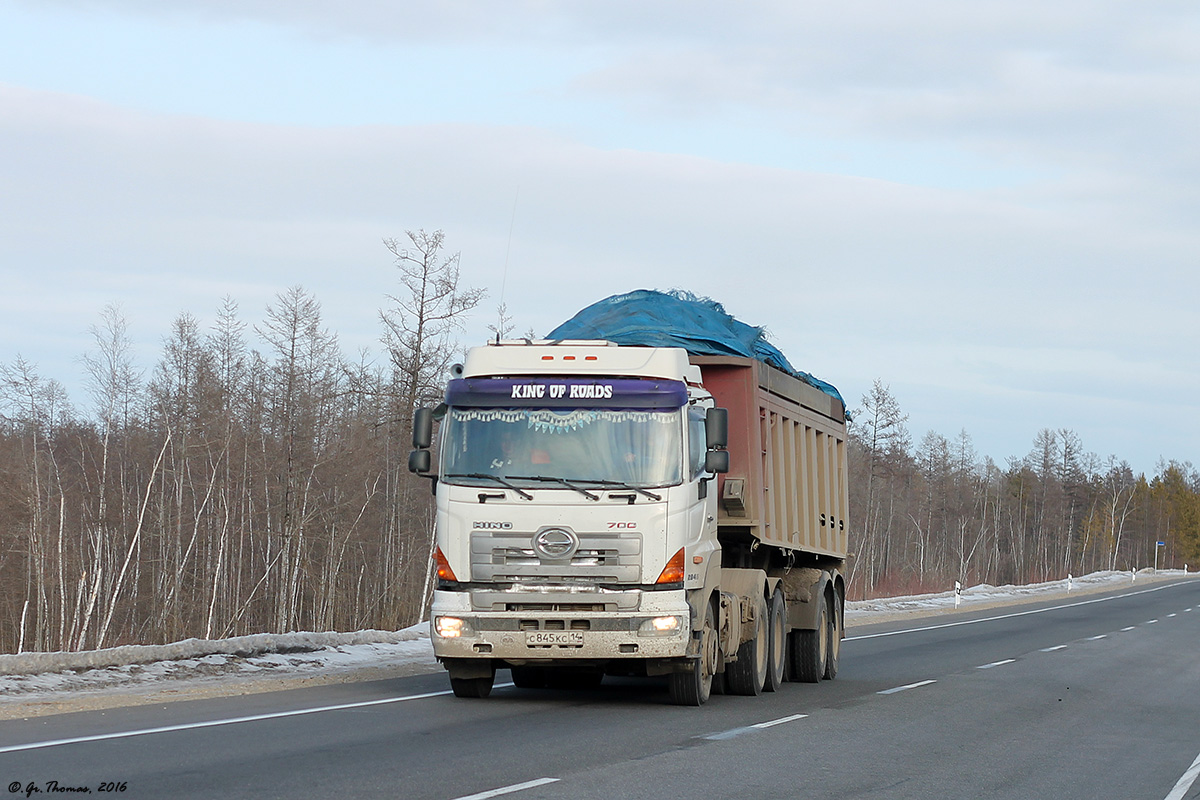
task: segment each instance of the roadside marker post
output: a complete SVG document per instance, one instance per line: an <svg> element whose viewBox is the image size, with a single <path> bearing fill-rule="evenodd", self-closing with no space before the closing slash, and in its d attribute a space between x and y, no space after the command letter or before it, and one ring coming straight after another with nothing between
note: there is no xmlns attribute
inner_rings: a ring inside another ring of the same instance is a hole
<svg viewBox="0 0 1200 800"><path fill-rule="evenodd" d="M1067 581L1067 586L1068 594L1072 593L1073 587L1073 576L1068 572Z"/></svg>
<svg viewBox="0 0 1200 800"><path fill-rule="evenodd" d="M960 581L955 580L955 592L954 596L955 602L955 609L959 608L961 599L961 585Z"/></svg>

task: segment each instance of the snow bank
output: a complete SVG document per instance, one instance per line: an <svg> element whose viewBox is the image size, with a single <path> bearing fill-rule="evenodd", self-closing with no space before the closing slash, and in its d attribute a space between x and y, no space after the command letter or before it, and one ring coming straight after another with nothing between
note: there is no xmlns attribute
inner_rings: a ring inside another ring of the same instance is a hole
<svg viewBox="0 0 1200 800"><path fill-rule="evenodd" d="M401 631L366 630L350 633L327 633L298 632L282 634L257 634L220 640L189 639L164 645L132 645L91 651L34 653L0 655L0 675L24 675L71 670L75 671L200 658L212 655L228 655L246 658L267 653L300 653L347 646L371 644L394 644L428 638L428 624L423 623Z"/></svg>
<svg viewBox="0 0 1200 800"><path fill-rule="evenodd" d="M1165 577L1179 577L1190 574L1180 570L1160 570L1144 569L1136 573L1125 571L1104 571L1074 578L1027 585L1006 585L998 587L984 584L962 589L959 593L960 608L978 607L1030 600L1057 594L1085 593L1135 584L1138 578ZM955 593L952 589L945 592L920 595L900 596L862 601L847 601L846 606L846 622L864 622L868 617L907 611L937 611L955 608Z"/></svg>

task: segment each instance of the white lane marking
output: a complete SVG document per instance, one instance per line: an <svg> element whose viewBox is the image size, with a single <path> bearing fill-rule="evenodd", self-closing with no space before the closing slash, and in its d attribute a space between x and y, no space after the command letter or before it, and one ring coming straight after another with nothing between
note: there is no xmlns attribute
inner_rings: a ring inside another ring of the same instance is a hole
<svg viewBox="0 0 1200 800"><path fill-rule="evenodd" d="M978 666L977 669L988 669L1012 663L1014 663L1016 659L1012 659L1010 658Z"/></svg>
<svg viewBox="0 0 1200 800"><path fill-rule="evenodd" d="M1169 619L1177 616L1177 614L1175 613L1171 613L1167 615Z"/></svg>
<svg viewBox="0 0 1200 800"><path fill-rule="evenodd" d="M1164 800L1183 800L1192 785L1200 775L1200 756L1199 754L1190 767L1179 780L1171 791Z"/></svg>
<svg viewBox="0 0 1200 800"><path fill-rule="evenodd" d="M1040 652L1053 652L1059 650L1066 649L1068 645L1062 644L1055 646L1041 649Z"/></svg>
<svg viewBox="0 0 1200 800"><path fill-rule="evenodd" d="M1148 621L1144 624L1154 624L1158 622L1160 620L1156 619L1153 619Z"/></svg>
<svg viewBox="0 0 1200 800"><path fill-rule="evenodd" d="M713 741L721 741L731 739L744 734L753 732L800 719L806 718L807 714L796 714L782 718L727 730L696 737L695 738Z"/></svg>
<svg viewBox="0 0 1200 800"><path fill-rule="evenodd" d="M759 729L764 729L789 722L801 719L806 718L807 714L796 714L773 720L752 725L751 727Z"/></svg>
<svg viewBox="0 0 1200 800"><path fill-rule="evenodd" d="M1124 628L1123 629L1122 627L1121 632L1126 632L1130 631L1135 630L1136 626L1129 626Z"/></svg>
<svg viewBox="0 0 1200 800"><path fill-rule="evenodd" d="M454 800L482 800L520 791L531 788L557 782L562 779L545 777L521 783L456 798Z"/></svg>
<svg viewBox="0 0 1200 800"><path fill-rule="evenodd" d="M936 680L927 680L914 683L877 692L877 694L884 695L888 695L936 683Z"/></svg>
<svg viewBox="0 0 1200 800"><path fill-rule="evenodd" d="M1088 637L1087 640L1090 641L1094 641L1106 638L1108 634L1102 634L1096 636Z"/></svg>
<svg viewBox="0 0 1200 800"><path fill-rule="evenodd" d="M437 697L452 694L450 690L352 703L261 714L248 716L125 731L0 747L0 754L46 748L65 745L119 739L147 735L230 725L251 722L300 716L327 712L369 707ZM498 684L497 689L513 684Z"/></svg>
<svg viewBox="0 0 1200 800"><path fill-rule="evenodd" d="M719 741L731 739L746 733L752 732L754 728L750 726L745 726L715 733L697 737L704 740Z"/></svg>
<svg viewBox="0 0 1200 800"><path fill-rule="evenodd" d="M1166 584L1166 585L1134 592L1050 607L971 620L965 620L935 625L885 632L844 637L843 642L884 637L912 633L923 632L1013 618L1076 607L1130 597L1162 590L1179 584Z"/></svg>

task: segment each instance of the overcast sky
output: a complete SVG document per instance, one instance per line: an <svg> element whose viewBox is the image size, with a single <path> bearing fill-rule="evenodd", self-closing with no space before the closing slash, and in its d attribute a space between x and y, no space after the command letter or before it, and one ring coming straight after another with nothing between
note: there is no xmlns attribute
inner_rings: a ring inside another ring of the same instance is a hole
<svg viewBox="0 0 1200 800"><path fill-rule="evenodd" d="M478 344L503 299L519 331L546 332L594 300L639 288L682 288L715 298L741 320L765 327L793 364L838 386L853 409L876 378L889 385L909 417L914 442L931 429L953 439L963 428L998 463L1028 453L1039 428L1072 428L1088 450L1152 473L1160 458L1200 462L1200 262L1200 11L1194 2L1040 0L761 2L404 2L400 0L0 0L0 363L22 356L88 408L79 360L105 305L118 303L128 319L141 366L150 371L174 317L188 311L208 326L227 294L252 326L277 294L298 283L314 293L347 354L379 349L377 311L398 284L383 238L443 228L449 249L461 252L463 282L489 292L461 339Z"/></svg>

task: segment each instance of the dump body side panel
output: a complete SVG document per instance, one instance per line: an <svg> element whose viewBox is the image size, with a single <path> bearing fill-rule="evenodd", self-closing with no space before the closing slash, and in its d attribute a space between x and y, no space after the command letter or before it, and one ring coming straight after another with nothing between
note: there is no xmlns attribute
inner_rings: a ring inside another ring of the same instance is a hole
<svg viewBox="0 0 1200 800"><path fill-rule="evenodd" d="M719 528L745 531L765 545L841 559L846 556L848 545L848 496L845 410L840 401L779 370L750 358L715 356L691 356L691 362L701 367L705 387L714 395L717 405L729 409L730 470L718 479Z"/></svg>

